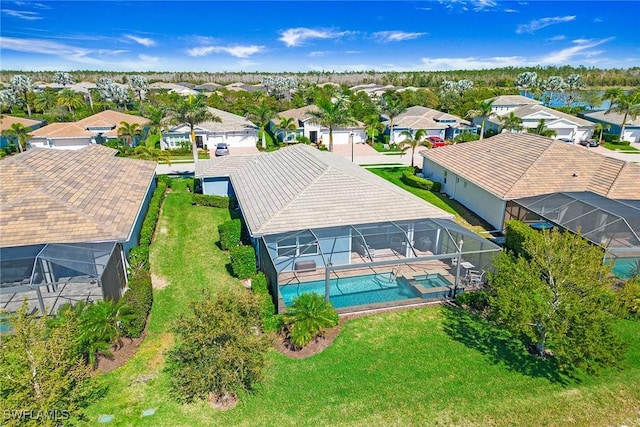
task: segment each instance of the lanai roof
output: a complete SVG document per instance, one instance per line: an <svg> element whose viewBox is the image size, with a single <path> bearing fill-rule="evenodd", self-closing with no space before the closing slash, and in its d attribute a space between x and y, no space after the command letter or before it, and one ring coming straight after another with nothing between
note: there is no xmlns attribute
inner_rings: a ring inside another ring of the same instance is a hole
<svg viewBox="0 0 640 427"><path fill-rule="evenodd" d="M151 182L155 175L155 162L115 157L116 150L100 145L91 145L78 150L63 150L33 149L1 161L0 174L0 247L6 247L48 243L70 243L115 240L123 241L128 239Z"/></svg>
<svg viewBox="0 0 640 427"><path fill-rule="evenodd" d="M452 215L339 156L302 144L297 144L274 152L258 155L246 162L244 166L230 172L225 167L216 172L216 164L224 165L228 161L216 159L204 160L197 163L211 163L200 167L195 176L200 177L229 175L249 230L255 236L312 228L430 218L442 218L453 219Z"/></svg>
<svg viewBox="0 0 640 427"><path fill-rule="evenodd" d="M435 150L423 150L421 155L499 197L506 200L558 192L575 192L590 191L609 198L639 200L640 196L640 166L631 163L601 155L579 146L571 145L533 134L503 133L483 140L442 147Z"/></svg>

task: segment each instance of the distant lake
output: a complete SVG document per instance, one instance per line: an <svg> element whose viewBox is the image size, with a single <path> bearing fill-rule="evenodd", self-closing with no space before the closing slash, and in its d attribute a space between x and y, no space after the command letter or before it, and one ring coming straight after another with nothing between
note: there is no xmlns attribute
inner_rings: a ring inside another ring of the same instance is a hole
<svg viewBox="0 0 640 427"><path fill-rule="evenodd" d="M560 100L556 99L552 99L548 105L550 107L561 107L566 106L566 103ZM600 105L594 108L593 111L600 110L607 110L610 106L610 101L606 100L608 101L603 101ZM531 93L527 92L525 96L525 91L520 91L520 94L527 97L531 99L535 99ZM584 103L577 101L572 103L572 106L577 106L588 107ZM544 95L548 97L549 92L545 90ZM599 91L599 95L603 95L605 91Z"/></svg>

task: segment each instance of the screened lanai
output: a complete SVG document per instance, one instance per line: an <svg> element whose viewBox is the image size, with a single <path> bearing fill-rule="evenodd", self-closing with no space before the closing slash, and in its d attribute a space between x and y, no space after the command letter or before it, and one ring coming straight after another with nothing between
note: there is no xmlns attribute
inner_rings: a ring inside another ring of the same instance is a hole
<svg viewBox="0 0 640 427"><path fill-rule="evenodd" d="M290 305L294 298L305 292L316 292L326 297L341 312L418 303L452 297L468 288L481 286L494 254L500 247L447 219L418 219L306 229L262 236L259 240L258 253L261 270L266 273L279 312Z"/></svg>
<svg viewBox="0 0 640 427"><path fill-rule="evenodd" d="M594 244L601 246L605 249L605 261L613 263L613 273L622 278L629 277L632 269L640 259L640 200L615 200L590 192L567 192L550 194L524 198L509 202L507 208L506 219L517 219L535 226L541 223L560 227L580 235Z"/></svg>
<svg viewBox="0 0 640 427"><path fill-rule="evenodd" d="M87 243L47 244L0 248L0 309L8 311L16 311L26 299L29 311L50 314L55 313L62 304L83 301L88 302L106 298L117 300L121 295L126 283L126 278L121 246L118 242Z"/></svg>

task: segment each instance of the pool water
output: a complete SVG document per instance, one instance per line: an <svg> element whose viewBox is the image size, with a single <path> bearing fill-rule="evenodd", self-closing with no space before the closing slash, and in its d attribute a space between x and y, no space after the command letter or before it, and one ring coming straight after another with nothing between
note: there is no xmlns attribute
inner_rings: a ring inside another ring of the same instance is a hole
<svg viewBox="0 0 640 427"><path fill-rule="evenodd" d="M612 271L613 274L620 278L625 279L631 278L633 270L636 268L636 263L639 260L635 258L619 258L615 259Z"/></svg>
<svg viewBox="0 0 640 427"><path fill-rule="evenodd" d="M392 278L389 273L339 278L330 279L330 300L335 308L341 308L369 304L373 304L419 298L412 286L405 280L401 278ZM286 306L290 306L295 298L301 294L314 292L325 296L325 280L306 282L298 284L288 284L280 287L280 292Z"/></svg>
<svg viewBox="0 0 640 427"><path fill-rule="evenodd" d="M420 276L416 276L414 279L419 283L427 288L431 287L435 288L436 287L444 287L452 285L449 281L439 274L435 273L436 274L432 274Z"/></svg>

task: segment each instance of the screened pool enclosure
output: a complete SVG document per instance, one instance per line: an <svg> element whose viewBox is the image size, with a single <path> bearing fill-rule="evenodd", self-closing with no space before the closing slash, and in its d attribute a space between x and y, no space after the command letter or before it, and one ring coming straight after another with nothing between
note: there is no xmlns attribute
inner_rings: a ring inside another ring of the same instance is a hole
<svg viewBox="0 0 640 427"><path fill-rule="evenodd" d="M0 309L8 311L16 311L26 298L29 311L50 314L55 313L62 304L83 301L88 302L106 298L117 300L121 295L126 284L126 275L121 245L115 241L95 243L47 244L0 248Z"/></svg>
<svg viewBox="0 0 640 427"><path fill-rule="evenodd" d="M509 202L507 206L506 219L516 219L536 226L543 224L559 227L580 235L594 244L603 247L605 261L613 264L613 273L622 278L630 277L633 270L640 260L640 200L613 200L591 192L569 192L549 194L519 199Z"/></svg>
<svg viewBox="0 0 640 427"><path fill-rule="evenodd" d="M272 295L280 313L297 296L305 292L316 292L328 299L342 312L418 303L448 298L469 288L481 286L494 254L500 250L498 246L447 219L420 219L320 228L312 228L261 236L257 242L259 267L267 275Z"/></svg>

